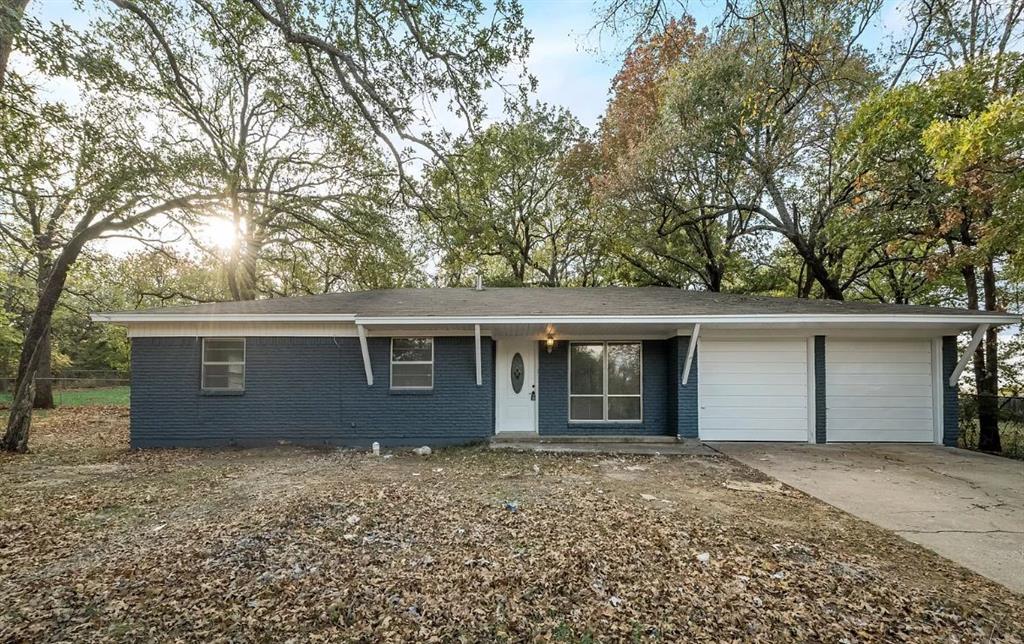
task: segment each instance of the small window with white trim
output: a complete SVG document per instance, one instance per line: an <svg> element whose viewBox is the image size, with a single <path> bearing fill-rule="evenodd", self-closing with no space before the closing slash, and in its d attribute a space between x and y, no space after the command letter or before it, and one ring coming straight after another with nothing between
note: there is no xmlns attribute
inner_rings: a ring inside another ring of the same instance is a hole
<svg viewBox="0 0 1024 644"><path fill-rule="evenodd" d="M392 389L431 389L433 385L433 338L425 337L411 337L407 338L392 338L391 345L391 358L390 385Z"/></svg>
<svg viewBox="0 0 1024 644"><path fill-rule="evenodd" d="M202 348L202 389L210 391L243 391L245 383L245 338L204 338Z"/></svg>
<svg viewBox="0 0 1024 644"><path fill-rule="evenodd" d="M569 371L569 420L577 422L640 422L642 418L642 347L640 342L574 342L570 344Z"/></svg>

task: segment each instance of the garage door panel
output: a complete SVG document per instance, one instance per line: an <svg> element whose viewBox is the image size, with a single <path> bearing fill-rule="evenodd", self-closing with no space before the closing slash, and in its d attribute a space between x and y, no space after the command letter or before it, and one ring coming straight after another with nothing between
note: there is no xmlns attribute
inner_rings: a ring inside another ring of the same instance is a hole
<svg viewBox="0 0 1024 644"><path fill-rule="evenodd" d="M877 363L866 362L860 363L839 363L831 356L827 354L826 361L826 375L831 374L834 370L834 374L865 375L880 375ZM885 368L885 374L900 375L918 375L924 373L930 373L930 365L925 370L925 365L918 363L898 363L888 363Z"/></svg>
<svg viewBox="0 0 1024 644"><path fill-rule="evenodd" d="M700 356L699 370L701 380L706 380L710 383L715 382L715 378L720 378L719 382L732 382L738 385L743 383L732 378L740 378L753 377L753 383L774 382L776 378L790 378L796 381L807 378L807 364L773 364L769 367L760 366L756 363L742 364L731 364L727 366L705 367L708 362L708 356Z"/></svg>
<svg viewBox="0 0 1024 644"><path fill-rule="evenodd" d="M702 359L708 357L726 364L724 366L733 365L752 364L762 368L769 365L766 363L791 364L805 365L805 363L799 360L799 356L794 356L794 351L751 352L740 349L732 351L717 351L713 353L702 352L700 356Z"/></svg>
<svg viewBox="0 0 1024 644"><path fill-rule="evenodd" d="M698 355L700 408L698 417L701 439L713 440L807 441L808 419L807 340L782 337L752 340L705 339L701 341Z"/></svg>
<svg viewBox="0 0 1024 644"><path fill-rule="evenodd" d="M923 398L931 399L931 386L911 385L899 385L887 382L870 385L847 385L845 389L845 397L850 398L866 397L875 398L890 396L896 391L900 392L900 397Z"/></svg>
<svg viewBox="0 0 1024 644"><path fill-rule="evenodd" d="M924 340L838 340L829 337L826 341L826 385L827 439L831 442L872 441L931 442L934 435L933 412L933 386L931 341Z"/></svg>
<svg viewBox="0 0 1024 644"><path fill-rule="evenodd" d="M884 436L872 439L877 442L923 442L920 437L922 429L912 429L908 430L883 432ZM864 442L863 432L855 429L853 430L838 430L829 432L829 442Z"/></svg>
<svg viewBox="0 0 1024 644"><path fill-rule="evenodd" d="M793 384L783 384L779 383L767 384L762 382L758 384L745 384L741 383L727 384L706 384L703 390L707 396L711 397L728 396L735 395L737 386L743 386L747 387L751 394L761 397L785 397L792 393L794 386ZM806 377L803 378L804 382L803 387L806 388Z"/></svg>
<svg viewBox="0 0 1024 644"><path fill-rule="evenodd" d="M828 373L829 384L842 385L864 385L873 386L878 384L878 378L876 374L836 374ZM904 386L917 386L932 387L932 377L930 371L926 374L889 374L886 379L889 385Z"/></svg>
<svg viewBox="0 0 1024 644"><path fill-rule="evenodd" d="M879 436L873 440L882 441L895 439L891 438L897 433L931 431L931 419L922 419L872 418L849 419L844 425L842 429L828 432L830 437L839 432L859 432L862 436L859 440L864 441L863 432L870 432Z"/></svg>
<svg viewBox="0 0 1024 644"><path fill-rule="evenodd" d="M833 396L826 398L829 407L852 407L863 410L865 414L869 414L871 410L879 407L902 406L913 406L924 405L930 408L932 403L932 396L927 394L921 395L908 395L902 396L892 395L896 390L895 386L883 390L887 395L852 395Z"/></svg>
<svg viewBox="0 0 1024 644"><path fill-rule="evenodd" d="M723 396L701 396L702 412L711 411L726 406L735 408L754 409L779 408L802 409L806 419L806 397L792 396L762 396L751 394L747 395Z"/></svg>
<svg viewBox="0 0 1024 644"><path fill-rule="evenodd" d="M877 343L883 348L866 348L862 350L832 350L829 355L838 361L844 361L875 362L880 364L888 362L906 362L926 364L930 364L930 349L925 345L905 348L901 345L897 346L885 347L883 343Z"/></svg>
<svg viewBox="0 0 1024 644"><path fill-rule="evenodd" d="M738 374L734 373L715 372L713 373L703 373L699 374L702 383L708 385L739 385L754 386L763 385L766 380L764 373L751 372ZM771 384L801 387L806 386L807 377L805 371L791 373L769 373Z"/></svg>
<svg viewBox="0 0 1024 644"><path fill-rule="evenodd" d="M805 340L801 338L786 337L782 338L714 338L705 336L702 340L702 350L709 352L716 352L734 350L739 350L750 352L793 351L802 349L805 345Z"/></svg>
<svg viewBox="0 0 1024 644"><path fill-rule="evenodd" d="M872 410L894 408L924 408L931 414L931 398L927 396L923 397L875 396L836 396L827 398L827 409L860 409L865 414L871 414Z"/></svg>
<svg viewBox="0 0 1024 644"><path fill-rule="evenodd" d="M764 429L756 431L756 436L751 435L753 430L743 429L717 430L701 428L701 439L708 441L735 441L794 442L807 440L807 435L805 431L799 432L791 429L777 430Z"/></svg>
<svg viewBox="0 0 1024 644"><path fill-rule="evenodd" d="M807 430L799 427L795 430L794 427L799 425L801 419L767 418L744 418L742 429L750 430L789 430L794 432L795 436L794 440L807 441ZM702 427L709 430L738 430L736 420L721 418L707 418ZM806 427L806 416L802 421Z"/></svg>
<svg viewBox="0 0 1024 644"><path fill-rule="evenodd" d="M725 419L735 423L751 416L750 408L729 406L710 406L701 410L707 419ZM802 410L787 406L788 407L763 407L757 410L757 416L764 418L781 419L800 422L802 427L806 425L807 417L805 413L801 415Z"/></svg>
<svg viewBox="0 0 1024 644"><path fill-rule="evenodd" d="M883 348L895 351L926 351L930 345L930 339L922 338L887 339L883 338L844 338L832 336L827 340L831 346L830 351L837 353L855 353L859 351ZM871 344L866 347L866 342Z"/></svg>
<svg viewBox="0 0 1024 644"><path fill-rule="evenodd" d="M885 419L889 418L902 421L907 420L927 420L930 424L932 417L931 410L921 406L913 407L887 408L875 408L868 410L861 408L832 408L828 410L828 419L836 421L850 421L864 419L870 420Z"/></svg>

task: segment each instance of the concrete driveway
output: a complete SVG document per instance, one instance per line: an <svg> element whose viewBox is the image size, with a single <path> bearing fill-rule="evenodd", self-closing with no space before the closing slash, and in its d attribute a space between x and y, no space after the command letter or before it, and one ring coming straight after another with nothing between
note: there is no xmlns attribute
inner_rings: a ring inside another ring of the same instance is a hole
<svg viewBox="0 0 1024 644"><path fill-rule="evenodd" d="M843 444L825 445L746 443L712 443L713 447L745 464L847 512L894 532L1024 595L1024 462L933 445L879 444Z"/></svg>

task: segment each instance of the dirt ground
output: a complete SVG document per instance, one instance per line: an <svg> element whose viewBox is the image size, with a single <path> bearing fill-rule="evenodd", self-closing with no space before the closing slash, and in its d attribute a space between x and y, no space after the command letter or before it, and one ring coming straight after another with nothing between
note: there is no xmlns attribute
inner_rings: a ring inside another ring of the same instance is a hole
<svg viewBox="0 0 1024 644"><path fill-rule="evenodd" d="M282 448L254 450L132 452L127 449L127 409L79 408L52 412L35 426L32 455L0 457L0 641L186 640L531 641L687 640L840 641L1023 641L1024 599L882 529L840 512L724 457L617 457L495 452L483 447L445 449L423 458L404 451L382 459L363 453Z"/></svg>

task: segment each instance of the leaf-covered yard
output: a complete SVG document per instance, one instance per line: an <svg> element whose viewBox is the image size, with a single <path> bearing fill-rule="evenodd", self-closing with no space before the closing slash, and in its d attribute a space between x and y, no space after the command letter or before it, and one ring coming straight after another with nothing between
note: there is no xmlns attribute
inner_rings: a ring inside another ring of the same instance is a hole
<svg viewBox="0 0 1024 644"><path fill-rule="evenodd" d="M493 452L481 447L443 450L425 458L403 453L380 459L363 453L293 449L128 452L126 409L88 407L58 410L38 423L30 456L0 456L0 640L184 639L209 641L226 634L237 640L398 640L655 639L1022 641L1024 599L880 529L850 517L724 458L566 456Z"/></svg>

